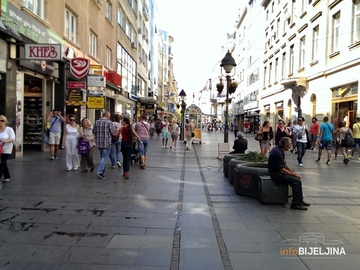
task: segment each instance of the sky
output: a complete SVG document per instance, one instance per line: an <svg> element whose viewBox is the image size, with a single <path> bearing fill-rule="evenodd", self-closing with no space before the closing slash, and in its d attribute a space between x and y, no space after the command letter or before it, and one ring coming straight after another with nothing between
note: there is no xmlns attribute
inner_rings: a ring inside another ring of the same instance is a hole
<svg viewBox="0 0 360 270"><path fill-rule="evenodd" d="M226 52L221 50L227 39L227 33L234 33L234 26L240 12L240 7L246 4L248 0L157 0L160 29L167 31L174 38L174 42L172 46L174 70L174 74L179 86L179 90L184 89L188 97L202 89L212 75L212 71L218 69L220 74L220 68L218 62L224 57ZM242 5L238 4L244 2Z"/></svg>

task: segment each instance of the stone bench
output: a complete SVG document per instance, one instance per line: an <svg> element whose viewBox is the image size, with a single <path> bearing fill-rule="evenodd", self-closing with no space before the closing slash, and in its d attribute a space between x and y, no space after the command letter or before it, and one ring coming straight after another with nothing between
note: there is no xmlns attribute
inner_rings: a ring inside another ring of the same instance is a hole
<svg viewBox="0 0 360 270"><path fill-rule="evenodd" d="M283 185L271 179L267 169L267 163L244 163L238 164L235 167L236 176L234 180L234 189L236 194L239 195L256 198L263 204L278 204L283 205L288 202L288 185Z"/></svg>

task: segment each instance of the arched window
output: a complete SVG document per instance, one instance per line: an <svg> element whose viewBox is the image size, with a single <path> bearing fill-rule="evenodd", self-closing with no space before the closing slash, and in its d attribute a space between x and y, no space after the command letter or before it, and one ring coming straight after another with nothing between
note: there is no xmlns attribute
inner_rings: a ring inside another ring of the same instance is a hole
<svg viewBox="0 0 360 270"><path fill-rule="evenodd" d="M310 98L311 108L310 107L311 111L311 117L316 117L316 101L317 103L316 95L314 94L312 94Z"/></svg>

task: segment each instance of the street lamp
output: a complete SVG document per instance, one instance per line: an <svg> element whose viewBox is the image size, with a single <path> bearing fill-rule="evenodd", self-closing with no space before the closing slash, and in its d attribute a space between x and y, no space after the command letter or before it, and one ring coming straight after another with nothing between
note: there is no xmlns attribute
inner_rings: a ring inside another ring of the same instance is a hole
<svg viewBox="0 0 360 270"><path fill-rule="evenodd" d="M228 51L225 56L222 60L220 65L221 69L221 73L224 77L223 73L223 69L224 69L226 73L227 87L226 93L225 108L225 120L224 139L224 143L228 143L228 102L230 82L230 79L234 74L231 76L229 75L234 67L238 66L237 65L234 58L232 56L230 52ZM234 72L235 74L235 69Z"/></svg>
<svg viewBox="0 0 360 270"><path fill-rule="evenodd" d="M186 98L186 94L184 90L182 89L179 95L182 100L181 107L181 123L180 136L180 140L184 140L184 137L185 115L186 104L184 100Z"/></svg>

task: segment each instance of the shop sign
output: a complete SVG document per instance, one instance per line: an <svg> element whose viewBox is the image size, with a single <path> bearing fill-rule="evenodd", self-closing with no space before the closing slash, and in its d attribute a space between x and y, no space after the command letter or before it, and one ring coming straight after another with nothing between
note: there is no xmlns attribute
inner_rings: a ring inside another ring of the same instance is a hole
<svg viewBox="0 0 360 270"><path fill-rule="evenodd" d="M58 78L58 72L59 68L58 67L58 63L53 61L37 60L20 60L20 66L21 66L30 70L41 73L42 74L49 75L53 77ZM20 52L20 58L23 59L25 54L25 50L23 46L19 48Z"/></svg>
<svg viewBox="0 0 360 270"><path fill-rule="evenodd" d="M64 40L59 36L44 26L35 19L13 5L9 2L2 0L2 14L1 14L3 21L5 21L7 25L11 27L19 33L36 42L37 43L44 43L57 44L55 43L65 44ZM4 7L5 3L7 3L7 7Z"/></svg>
<svg viewBox="0 0 360 270"><path fill-rule="evenodd" d="M68 100L71 101L78 101L78 102L82 101L82 91L80 90L70 90L69 93Z"/></svg>
<svg viewBox="0 0 360 270"><path fill-rule="evenodd" d="M79 79L80 79L86 76L89 72L90 64L90 60L85 58L74 58L70 60L70 70L73 76L74 76Z"/></svg>
<svg viewBox="0 0 360 270"><path fill-rule="evenodd" d="M25 59L30 60L53 60L53 61L57 60L61 60L61 44L25 44Z"/></svg>
<svg viewBox="0 0 360 270"><path fill-rule="evenodd" d="M103 97L88 97L88 109L104 109L105 107L105 98Z"/></svg>
<svg viewBox="0 0 360 270"><path fill-rule="evenodd" d="M87 78L88 87L105 87L105 85L106 81L104 76L91 75L90 74Z"/></svg>
<svg viewBox="0 0 360 270"><path fill-rule="evenodd" d="M68 81L67 84L67 88L72 88L85 89L86 87L86 82L84 81Z"/></svg>

